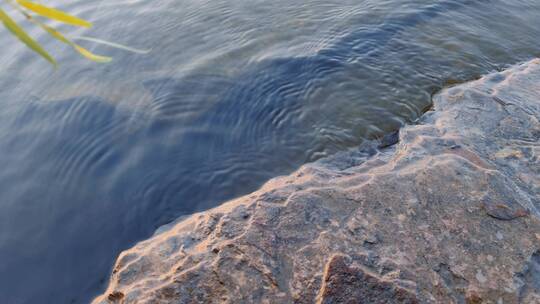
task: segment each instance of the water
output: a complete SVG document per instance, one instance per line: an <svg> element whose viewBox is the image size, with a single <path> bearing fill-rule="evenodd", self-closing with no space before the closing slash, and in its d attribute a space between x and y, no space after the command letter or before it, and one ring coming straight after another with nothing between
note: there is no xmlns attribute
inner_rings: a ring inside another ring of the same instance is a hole
<svg viewBox="0 0 540 304"><path fill-rule="evenodd" d="M138 55L84 43L97 53L113 55L114 62L105 66L85 61L35 28L30 30L62 64L56 72L43 60L26 49L4 31L0 35L0 243L0 303L85 303L103 289L117 253L150 236L157 227L183 215L213 207L225 200L253 191L268 179L291 172L300 165L360 144L363 140L380 136L418 118L430 104L431 95L445 85L471 80L484 74L540 55L540 0L485 0L319 0L301 1L223 0L77 1L49 3L96 22L91 31L60 27L70 33L90 35L140 48L152 48L150 55Z"/></svg>

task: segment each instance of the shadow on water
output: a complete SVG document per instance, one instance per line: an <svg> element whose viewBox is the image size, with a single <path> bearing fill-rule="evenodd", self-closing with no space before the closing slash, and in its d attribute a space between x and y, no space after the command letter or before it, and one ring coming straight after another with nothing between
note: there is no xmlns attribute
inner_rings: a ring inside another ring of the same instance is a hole
<svg viewBox="0 0 540 304"><path fill-rule="evenodd" d="M519 40L507 41L508 35L527 22L540 26L534 16L540 12L540 4L524 2L531 16L521 16L523 7L511 6L514 11L505 25L493 19L508 17L504 1L462 1L454 0L407 6L403 12L387 12L383 23L363 25L361 21L327 46L311 54L248 61L231 76L192 72L181 77L155 77L144 80L144 89L151 98L143 110L135 113L98 96L83 96L53 101L37 99L31 100L10 119L0 123L0 146L2 150L0 164L4 170L0 177L1 206L0 229L0 303L86 303L104 287L112 264L120 251L151 235L156 228L180 216L213 207L224 201L254 190L270 178L290 172L302 164L360 144L365 139L379 136L419 117L430 102L430 96L450 79L467 80L505 65L530 58L540 46L537 40L540 31L522 33Z"/></svg>

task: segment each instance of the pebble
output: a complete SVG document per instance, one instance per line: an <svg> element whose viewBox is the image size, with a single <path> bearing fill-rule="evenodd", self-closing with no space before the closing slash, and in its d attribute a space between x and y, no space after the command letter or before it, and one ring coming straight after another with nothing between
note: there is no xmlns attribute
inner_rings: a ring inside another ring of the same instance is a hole
<svg viewBox="0 0 540 304"><path fill-rule="evenodd" d="M483 284L483 283L487 282L487 279L479 269L476 274L476 278L479 282Z"/></svg>

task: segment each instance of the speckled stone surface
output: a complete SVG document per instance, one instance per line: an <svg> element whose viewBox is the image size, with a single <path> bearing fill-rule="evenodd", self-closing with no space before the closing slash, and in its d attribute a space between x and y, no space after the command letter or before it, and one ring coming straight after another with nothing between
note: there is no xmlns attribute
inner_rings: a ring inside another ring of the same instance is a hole
<svg viewBox="0 0 540 304"><path fill-rule="evenodd" d="M271 180L257 192L226 203L217 208L190 216L162 229L153 237L122 253L117 261L107 290L93 303L417 303L540 303L540 60L536 59L503 72L488 75L479 80L446 89L434 97L434 111L428 112L418 124L404 127L400 132L398 144L367 143L361 147L302 167L291 175Z"/></svg>

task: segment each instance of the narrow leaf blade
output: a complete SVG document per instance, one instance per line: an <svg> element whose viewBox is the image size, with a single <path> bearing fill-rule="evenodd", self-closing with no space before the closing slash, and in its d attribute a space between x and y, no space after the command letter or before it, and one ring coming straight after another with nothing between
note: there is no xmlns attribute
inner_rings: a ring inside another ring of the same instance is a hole
<svg viewBox="0 0 540 304"><path fill-rule="evenodd" d="M112 61L111 57L102 56L98 55L92 53L86 49L78 45L67 38L55 29L35 20L32 20L36 23L52 36L60 41L69 45L75 49L83 56L93 61L101 63L106 63Z"/></svg>
<svg viewBox="0 0 540 304"><path fill-rule="evenodd" d="M90 27L93 25L87 21L82 19L68 14L62 11L33 2L24 0L17 0L17 3L23 7L31 11L44 17L62 22L68 24L76 26L86 27Z"/></svg>
<svg viewBox="0 0 540 304"><path fill-rule="evenodd" d="M112 61L112 59L113 58L104 56L96 55L87 50L79 45L73 44L73 46L80 54L89 59L96 62L103 63L107 63Z"/></svg>
<svg viewBox="0 0 540 304"><path fill-rule="evenodd" d="M95 38L83 36L77 36L75 37L71 37L72 39L77 40L83 40L105 45L111 47L128 51L133 53L142 54L147 54L153 50L149 49L151 50L146 50L138 49L119 44Z"/></svg>
<svg viewBox="0 0 540 304"><path fill-rule="evenodd" d="M56 61L49 55L47 51L46 51L32 38L8 15L0 8L0 19L8 30L13 33L16 37L24 43L31 49L40 55L55 66L57 65Z"/></svg>

